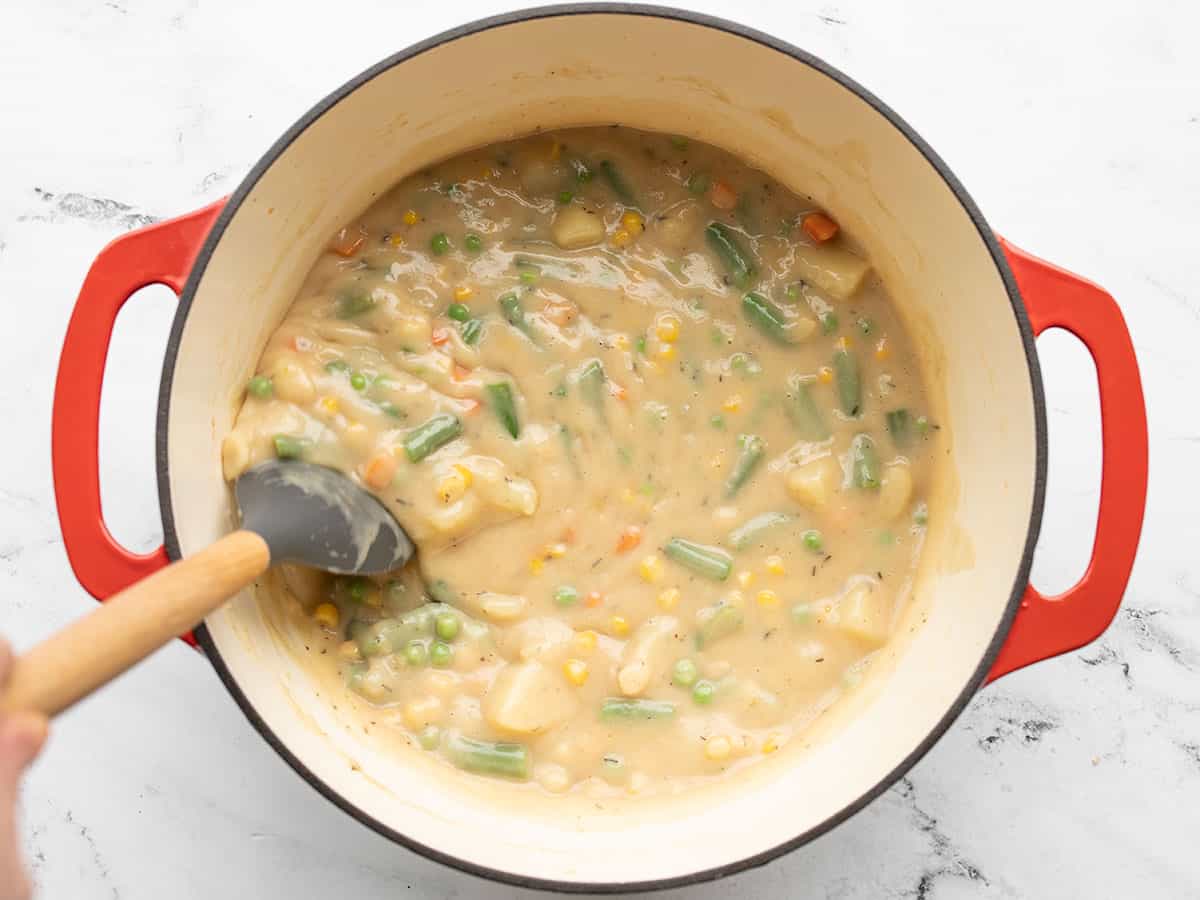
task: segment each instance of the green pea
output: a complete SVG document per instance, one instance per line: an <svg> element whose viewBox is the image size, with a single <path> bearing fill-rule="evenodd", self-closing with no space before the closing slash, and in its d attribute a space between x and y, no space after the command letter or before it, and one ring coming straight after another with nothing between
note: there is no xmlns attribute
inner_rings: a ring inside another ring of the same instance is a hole
<svg viewBox="0 0 1200 900"><path fill-rule="evenodd" d="M435 641L432 645L429 651L430 661L433 666L439 668L447 668L453 663L454 651L451 645L442 641Z"/></svg>
<svg viewBox="0 0 1200 900"><path fill-rule="evenodd" d="M838 329L839 321L836 315L831 312L826 312L821 314L819 318L822 329L825 334L832 334Z"/></svg>
<svg viewBox="0 0 1200 900"><path fill-rule="evenodd" d="M266 376L254 376L249 381L247 385L248 392L255 397L261 399L267 399L273 394L273 383L271 378Z"/></svg>
<svg viewBox="0 0 1200 900"><path fill-rule="evenodd" d="M467 250L472 253L477 253L482 250L483 244L481 237L477 234L473 233L468 233L464 238L464 245Z"/></svg>
<svg viewBox="0 0 1200 900"><path fill-rule="evenodd" d="M361 391L365 390L367 383L366 376L359 372L355 372L350 377L350 383L352 388L357 391Z"/></svg>
<svg viewBox="0 0 1200 900"><path fill-rule="evenodd" d="M441 733L439 728L434 725L427 725L418 732L417 739L420 746L427 751L435 750L439 746Z"/></svg>
<svg viewBox="0 0 1200 900"><path fill-rule="evenodd" d="M574 586L568 585L562 585L555 590L553 596L554 602L558 605L564 607L572 606L578 601L579 597L578 591Z"/></svg>
<svg viewBox="0 0 1200 900"><path fill-rule="evenodd" d="M470 318L470 311L468 307L460 303L452 303L447 310L447 316L451 319L460 322L467 322Z"/></svg>
<svg viewBox="0 0 1200 900"><path fill-rule="evenodd" d="M351 369L349 365L344 359L336 359L326 363L325 367L326 371L332 374L338 372L347 372Z"/></svg>
<svg viewBox="0 0 1200 900"><path fill-rule="evenodd" d="M430 243L431 252L436 256L444 255L450 248L450 242L448 236L443 232L438 232L432 236Z"/></svg>
<svg viewBox="0 0 1200 900"><path fill-rule="evenodd" d="M532 284L536 283L538 276L537 271L530 268L524 268L520 271L519 278L523 284Z"/></svg>
<svg viewBox="0 0 1200 900"><path fill-rule="evenodd" d="M460 629L460 619L455 613L451 612L438 613L435 619L435 635L444 641L451 641L455 639L459 633Z"/></svg>
<svg viewBox="0 0 1200 900"><path fill-rule="evenodd" d="M558 204L563 205L569 204L573 200L574 194L572 191L566 190L558 192L557 199Z"/></svg>
<svg viewBox="0 0 1200 900"><path fill-rule="evenodd" d="M675 685L686 688L694 685L698 677L698 669L695 663L691 659L685 658L681 658L674 665L672 672L672 681Z"/></svg>
<svg viewBox="0 0 1200 900"><path fill-rule="evenodd" d="M647 343L645 335L638 337L635 342L635 348L637 353L644 356L646 352Z"/></svg>
<svg viewBox="0 0 1200 900"><path fill-rule="evenodd" d="M710 425L717 430L725 430L726 424L723 415L717 414L710 417Z"/></svg>
<svg viewBox="0 0 1200 900"><path fill-rule="evenodd" d="M423 641L414 639L409 641L404 649L404 657L408 665L415 667L421 667L426 664L428 657L428 649Z"/></svg>
<svg viewBox="0 0 1200 900"><path fill-rule="evenodd" d="M820 552L823 548L823 538L821 532L815 529L809 529L803 533L802 540L806 548L814 552Z"/></svg>
<svg viewBox="0 0 1200 900"><path fill-rule="evenodd" d="M692 697L695 703L699 705L707 705L711 703L715 695L716 688L713 682L706 679L702 679L694 683L692 687Z"/></svg>
<svg viewBox="0 0 1200 900"><path fill-rule="evenodd" d="M867 335L871 334L874 329L874 323L870 318L864 317L860 317L856 323L862 334Z"/></svg>
<svg viewBox="0 0 1200 900"><path fill-rule="evenodd" d="M814 612L811 604L807 602L799 602L792 607L791 611L791 615L793 622L799 625L803 625L811 623L814 618Z"/></svg>

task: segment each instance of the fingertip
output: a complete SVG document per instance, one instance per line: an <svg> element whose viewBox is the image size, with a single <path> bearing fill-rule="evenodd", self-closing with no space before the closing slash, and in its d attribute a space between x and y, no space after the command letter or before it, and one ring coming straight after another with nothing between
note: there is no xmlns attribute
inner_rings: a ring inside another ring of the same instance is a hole
<svg viewBox="0 0 1200 900"><path fill-rule="evenodd" d="M40 752L48 735L48 719L39 713L21 712L9 715L0 726L0 740L6 752L14 757L17 764L23 767L29 764Z"/></svg>
<svg viewBox="0 0 1200 900"><path fill-rule="evenodd" d="M13 652L11 644L2 636L0 636L0 684L3 684L7 679L12 664L13 656Z"/></svg>

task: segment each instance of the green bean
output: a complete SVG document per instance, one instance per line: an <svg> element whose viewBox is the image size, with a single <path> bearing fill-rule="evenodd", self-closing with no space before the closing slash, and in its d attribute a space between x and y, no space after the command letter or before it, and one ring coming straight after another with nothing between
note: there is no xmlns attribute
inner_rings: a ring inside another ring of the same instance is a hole
<svg viewBox="0 0 1200 900"><path fill-rule="evenodd" d="M607 377L602 364L599 360L592 359L583 366L576 378L576 382L585 400L602 415L604 411L604 393Z"/></svg>
<svg viewBox="0 0 1200 900"><path fill-rule="evenodd" d="M468 307L460 303L456 302L449 305L447 312L447 316L451 319L460 322L467 322L470 318L470 312Z"/></svg>
<svg viewBox="0 0 1200 900"><path fill-rule="evenodd" d="M739 455L725 484L725 494L727 498L734 496L747 481L764 458L766 447L765 441L761 437L751 434L743 434L738 436Z"/></svg>
<svg viewBox="0 0 1200 900"><path fill-rule="evenodd" d="M841 408L844 414L851 417L856 417L861 414L862 406L861 383L858 363L856 357L846 349L839 349L834 353L833 366Z"/></svg>
<svg viewBox="0 0 1200 900"><path fill-rule="evenodd" d="M793 521L793 516L780 512L765 512L754 517L731 531L727 539L730 546L737 550L742 550L749 546L761 537L767 531Z"/></svg>
<svg viewBox="0 0 1200 900"><path fill-rule="evenodd" d="M693 195L700 196L707 192L711 183L710 177L705 173L694 173L688 177L685 186Z"/></svg>
<svg viewBox="0 0 1200 900"><path fill-rule="evenodd" d="M267 399L273 394L273 383L270 377L258 375L251 378L247 385L247 391L253 396L260 399Z"/></svg>
<svg viewBox="0 0 1200 900"><path fill-rule="evenodd" d="M388 400L384 400L376 403L377 408L386 415L394 419L403 420L407 418L407 413L399 407L393 402Z"/></svg>
<svg viewBox="0 0 1200 900"><path fill-rule="evenodd" d="M336 300L336 316L340 319L349 319L370 311L376 305L370 294L362 290L349 289L342 292Z"/></svg>
<svg viewBox="0 0 1200 900"><path fill-rule="evenodd" d="M578 460L575 455L573 444L573 437L569 429L565 426L560 424L559 429L560 437L563 443L564 451L572 470L577 478L582 477L582 472Z"/></svg>
<svg viewBox="0 0 1200 900"><path fill-rule="evenodd" d="M741 610L733 606L721 605L700 625L695 634L695 644L698 649L702 650L719 640L729 636L740 630L743 625L743 615Z"/></svg>
<svg viewBox="0 0 1200 900"><path fill-rule="evenodd" d="M878 456L873 442L865 433L854 436L850 448L853 484L857 487L865 489L878 489L881 485L880 466Z"/></svg>
<svg viewBox="0 0 1200 900"><path fill-rule="evenodd" d="M909 412L905 407L890 411L886 415L886 421L887 429L896 447L903 447L909 445L911 438L911 428L912 422Z"/></svg>
<svg viewBox="0 0 1200 900"><path fill-rule="evenodd" d="M707 242L727 268L734 284L743 288L748 287L755 270L749 256L738 240L734 231L722 223L712 221L705 230Z"/></svg>
<svg viewBox="0 0 1200 900"><path fill-rule="evenodd" d="M420 746L427 751L435 750L439 746L441 733L437 726L431 724L425 726L418 732L417 739Z"/></svg>
<svg viewBox="0 0 1200 900"><path fill-rule="evenodd" d="M611 160L603 160L600 164L600 170L602 175L619 200L626 206L634 207L638 205L633 191L615 165Z"/></svg>
<svg viewBox="0 0 1200 900"><path fill-rule="evenodd" d="M568 585L561 585L553 592L553 599L557 606L564 607L572 606L579 600L579 595L578 591L574 586Z"/></svg>
<svg viewBox="0 0 1200 900"><path fill-rule="evenodd" d="M514 439L520 436L520 426L515 406L511 385L507 382L488 384L485 388L491 408L503 427Z"/></svg>
<svg viewBox="0 0 1200 900"><path fill-rule="evenodd" d="M276 455L279 459L300 459L311 445L311 441L306 438L282 434L276 434L273 439L273 443Z"/></svg>
<svg viewBox="0 0 1200 900"><path fill-rule="evenodd" d="M785 407L789 416L799 432L802 439L809 441L821 441L829 438L831 432L812 396L810 385L802 381L792 384L788 394L789 401Z"/></svg>
<svg viewBox="0 0 1200 900"><path fill-rule="evenodd" d="M499 304L504 315L509 324L531 337L530 327L517 295L511 292L499 297Z"/></svg>
<svg viewBox="0 0 1200 900"><path fill-rule="evenodd" d="M439 413L404 436L403 443L409 462L417 463L447 443L458 437L462 431L462 425L458 418L448 413Z"/></svg>
<svg viewBox="0 0 1200 900"><path fill-rule="evenodd" d="M469 345L476 345L483 330L483 322L480 318L471 319L464 323L461 328L461 335L464 342Z"/></svg>
<svg viewBox="0 0 1200 900"><path fill-rule="evenodd" d="M479 774L499 776L522 780L529 777L529 752L523 744L509 742L495 742L472 739L458 734L451 734L444 743L444 753L453 764L466 771Z"/></svg>
<svg viewBox="0 0 1200 900"><path fill-rule="evenodd" d="M664 555L697 574L713 580L722 581L729 577L732 566L732 559L727 552L719 548L701 544L679 538L671 538L663 548Z"/></svg>
<svg viewBox="0 0 1200 900"><path fill-rule="evenodd" d="M642 698L622 698L610 697L604 699L601 706L600 715L603 720L657 720L673 718L675 712L675 705L669 702Z"/></svg>
<svg viewBox="0 0 1200 900"><path fill-rule="evenodd" d="M338 372L350 372L350 365L343 359L335 359L325 364L325 370L331 374Z"/></svg>

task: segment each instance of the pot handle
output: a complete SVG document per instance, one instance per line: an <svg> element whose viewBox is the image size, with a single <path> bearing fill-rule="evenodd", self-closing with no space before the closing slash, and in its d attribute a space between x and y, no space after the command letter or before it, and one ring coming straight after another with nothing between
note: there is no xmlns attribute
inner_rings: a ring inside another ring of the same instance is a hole
<svg viewBox="0 0 1200 900"><path fill-rule="evenodd" d="M224 204L222 200L191 213L124 234L108 244L91 264L70 318L59 363L52 410L52 467L58 513L66 552L77 579L88 592L102 601L168 564L168 557L163 546L145 554L132 553L115 541L103 519L100 496L98 442L100 396L106 359L117 314L133 293L150 284L165 284L179 295L204 240Z"/></svg>
<svg viewBox="0 0 1200 900"><path fill-rule="evenodd" d="M1082 341L1092 355L1097 371L1102 433L1102 466L1099 510L1090 563L1080 580L1064 593L1047 598L1029 584L1010 631L988 676L988 682L1026 665L1080 648L1099 637L1115 617L1133 565L1143 521L1148 475L1148 443L1145 405L1137 363L1128 328L1113 297L1098 286L1027 253L1000 239L1019 288L1035 335L1054 327L1064 328Z"/></svg>

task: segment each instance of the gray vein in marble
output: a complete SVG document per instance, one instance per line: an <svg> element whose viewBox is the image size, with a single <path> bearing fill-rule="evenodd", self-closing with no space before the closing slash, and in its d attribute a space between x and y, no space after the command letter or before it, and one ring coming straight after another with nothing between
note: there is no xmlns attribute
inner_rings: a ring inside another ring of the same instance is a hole
<svg viewBox="0 0 1200 900"><path fill-rule="evenodd" d="M161 218L139 211L131 205L120 201L73 192L58 194L35 186L34 192L45 205L42 210L18 216L18 222L28 221L55 222L73 219L97 223L111 223L128 230L156 223Z"/></svg>
<svg viewBox="0 0 1200 900"><path fill-rule="evenodd" d="M1179 645L1178 638L1171 633L1169 629L1158 622L1157 617L1166 613L1164 609L1150 609L1127 606L1122 608L1113 627L1121 630L1132 629L1136 641L1140 649L1150 652L1159 647L1166 652L1171 659L1189 671L1194 670L1196 653L1191 649Z"/></svg>
<svg viewBox="0 0 1200 900"><path fill-rule="evenodd" d="M992 884L975 863L968 860L939 826L937 818L924 809L918 800L916 788L912 778L906 776L900 780L893 793L903 799L908 809L913 826L929 840L932 859L927 867L923 869L915 886L903 892L900 896L917 900L928 900L933 897L939 881L946 878L960 879L988 886Z"/></svg>

